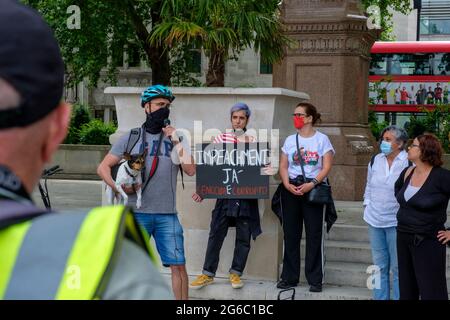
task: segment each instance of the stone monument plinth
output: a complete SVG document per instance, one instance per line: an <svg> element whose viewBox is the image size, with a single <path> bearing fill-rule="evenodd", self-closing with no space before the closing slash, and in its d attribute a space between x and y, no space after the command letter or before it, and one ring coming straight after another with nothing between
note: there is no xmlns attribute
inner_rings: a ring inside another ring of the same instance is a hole
<svg viewBox="0 0 450 320"><path fill-rule="evenodd" d="M367 20L360 7L360 0L284 0L282 6L282 17L286 30L286 34L294 40L294 45L287 48L284 60L279 64L274 66L273 86L309 93L311 98L310 102L317 107L322 116L322 123L318 126L321 131L329 136L336 150L336 155L330 178L335 199L344 200L361 200L363 195L367 170L367 165L374 150L374 140L368 126L368 84L370 49L376 39L378 31L368 29Z"/></svg>
<svg viewBox="0 0 450 320"><path fill-rule="evenodd" d="M175 98L170 114L171 124L178 129L182 129L186 136L190 136L192 149L198 143L211 142L211 138L217 134L217 130L224 132L230 125L230 107L238 101L247 102L252 112L248 128L257 134L258 141L266 141L277 144L293 132L291 119L294 108L298 103L310 99L306 93L278 88L173 88ZM184 230L186 259L188 274L193 275L201 273L203 265L211 219L211 214L215 201L206 199L200 204L194 202L191 197L195 189L195 177L185 176L185 190L182 189L180 177L177 189L177 207ZM244 275L244 279L278 280L280 263L282 255L282 230L278 220L270 208L270 199L265 199L262 211L262 233L252 245ZM105 93L113 94L118 118L118 130L110 139L113 144L121 135L132 128L139 127L145 120L144 112L140 105L140 94L145 88L111 87L105 89ZM217 275L227 277L233 256L235 237L235 227L230 229L222 247ZM273 176L270 180L270 195L274 193L279 181ZM260 134L262 128L268 135ZM279 145L274 145L274 149L279 149ZM273 132L275 139L270 139Z"/></svg>

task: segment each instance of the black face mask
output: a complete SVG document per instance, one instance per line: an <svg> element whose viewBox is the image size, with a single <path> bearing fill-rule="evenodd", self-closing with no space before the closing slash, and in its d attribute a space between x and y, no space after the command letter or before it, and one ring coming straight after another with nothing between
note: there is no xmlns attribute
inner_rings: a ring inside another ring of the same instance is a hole
<svg viewBox="0 0 450 320"><path fill-rule="evenodd" d="M156 134L161 132L162 129L165 125L165 120L168 119L170 112L169 108L165 107L151 113L147 113L147 116L145 124L146 131L152 134Z"/></svg>

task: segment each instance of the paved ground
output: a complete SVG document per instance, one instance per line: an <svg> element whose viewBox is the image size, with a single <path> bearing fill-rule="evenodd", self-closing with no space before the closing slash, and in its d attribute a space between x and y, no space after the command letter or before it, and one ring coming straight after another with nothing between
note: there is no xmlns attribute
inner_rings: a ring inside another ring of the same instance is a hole
<svg viewBox="0 0 450 320"><path fill-rule="evenodd" d="M102 181L66 180L48 180L48 186L53 208L61 210L68 210L78 208L90 208L101 205ZM276 283L272 281L259 281L245 280L245 286L241 289L232 289L227 278L217 277L214 283L199 290L190 290L190 298L202 300L202 299L269 300L277 299L280 292L276 287ZM339 255L346 253L339 250L340 240L368 242L366 227L362 219L363 206L361 201L335 201L339 217L333 234L328 241L329 246L335 242ZM372 292L360 285L351 287L325 285L321 293L310 293L306 284L302 283L295 289L294 299L299 300L313 299L317 300L328 299L337 300L360 299L370 299ZM364 268L356 270L361 265L353 262L341 263L334 263L330 262L328 268L332 271L333 283L344 283L365 281L365 268L369 262L364 260ZM352 248L350 242L345 242L344 247L355 252L359 258L367 255L366 259L370 260L370 253L368 248ZM43 206L39 193L36 189L32 195L38 205ZM170 287L170 270L162 267L162 272ZM281 294L281 299L288 299L293 292L285 292ZM190 281L194 279L196 275L190 275ZM357 244L361 246L368 246L368 243ZM335 278L343 277L341 280Z"/></svg>
<svg viewBox="0 0 450 320"><path fill-rule="evenodd" d="M95 206L101 205L102 181L74 180L48 180L48 188L53 208L63 210L78 208L91 208ZM353 221L356 215L360 218L362 207L362 201L337 201L335 202L338 213L343 212L344 208L349 215L339 216L339 221L337 223L346 224L357 221ZM42 206L42 201L37 187L33 194L33 198L39 206Z"/></svg>

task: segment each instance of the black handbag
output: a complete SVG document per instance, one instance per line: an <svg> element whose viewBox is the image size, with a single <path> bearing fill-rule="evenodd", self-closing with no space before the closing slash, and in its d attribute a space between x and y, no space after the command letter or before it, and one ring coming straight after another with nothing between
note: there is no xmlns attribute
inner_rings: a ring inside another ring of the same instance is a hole
<svg viewBox="0 0 450 320"><path fill-rule="evenodd" d="M325 182L321 182L314 187L311 191L307 193L306 197L309 202L317 204L328 204L333 202L331 191L331 186ZM300 152L299 144L298 139L298 134L297 132L296 139L298 158L299 158L304 181L307 182L312 181L306 177L304 169L303 158Z"/></svg>

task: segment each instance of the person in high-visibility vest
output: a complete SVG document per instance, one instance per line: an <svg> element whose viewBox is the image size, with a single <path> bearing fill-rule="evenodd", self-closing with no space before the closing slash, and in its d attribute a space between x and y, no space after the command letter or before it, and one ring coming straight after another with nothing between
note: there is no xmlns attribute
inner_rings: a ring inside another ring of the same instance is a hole
<svg viewBox="0 0 450 320"><path fill-rule="evenodd" d="M51 30L38 13L14 0L0 0L0 299L174 299L169 286L152 263L152 252L145 235L127 208L122 206L95 208L87 212L48 212L35 206L30 196L41 175L42 170L66 135L70 116L70 106L61 101L64 81L64 66L58 45Z"/></svg>

